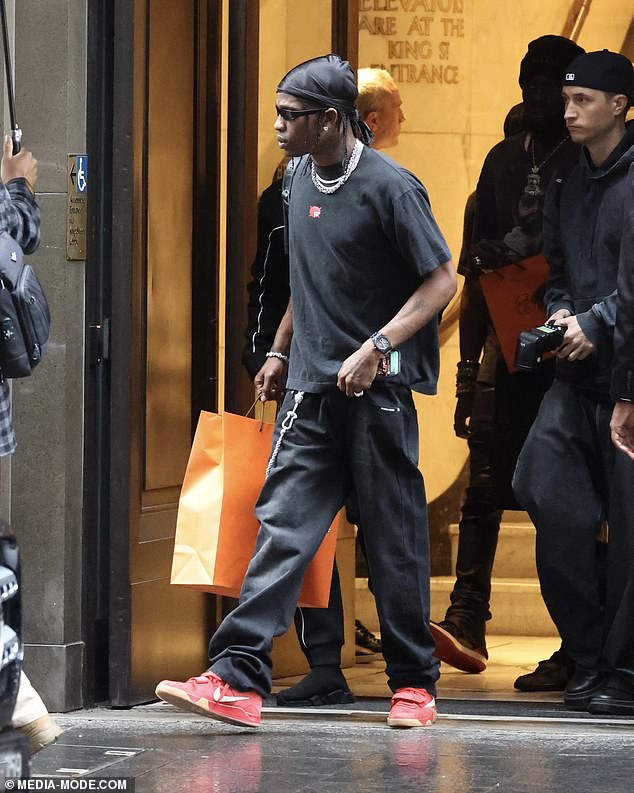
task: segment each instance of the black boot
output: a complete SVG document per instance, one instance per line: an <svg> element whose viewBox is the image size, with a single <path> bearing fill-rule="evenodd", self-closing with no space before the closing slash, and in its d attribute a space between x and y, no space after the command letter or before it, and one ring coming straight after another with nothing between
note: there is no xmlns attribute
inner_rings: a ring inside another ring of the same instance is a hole
<svg viewBox="0 0 634 793"><path fill-rule="evenodd" d="M458 624L454 620L446 619L439 623L430 623L430 629L436 645L435 656L440 660L462 671L473 673L479 673L486 669L488 654L485 643L483 620L480 627L472 629L465 625Z"/></svg>
<svg viewBox="0 0 634 793"><path fill-rule="evenodd" d="M367 628L359 620L355 620L355 659L357 663L362 663L376 660L382 658L382 645L380 640Z"/></svg>
<svg viewBox="0 0 634 793"><path fill-rule="evenodd" d="M523 692L541 692L564 691L574 672L575 667L574 662L568 655L562 645L549 659L541 660L534 671L518 677L513 685L516 689Z"/></svg>
<svg viewBox="0 0 634 793"><path fill-rule="evenodd" d="M450 596L451 604L442 623L431 623L430 628L436 644L436 658L462 671L477 673L485 670L488 658L485 641L485 622L492 617L489 610L491 578L502 512L495 504L490 462L491 427L493 414L493 389L486 389L479 394L470 426L471 432L469 439L470 483L466 490L460 519L456 571L456 581Z"/></svg>
<svg viewBox="0 0 634 793"><path fill-rule="evenodd" d="M564 693L564 702L574 709L587 709L590 702L600 694L606 686L607 676L605 673L595 669L584 669L578 667L568 683Z"/></svg>
<svg viewBox="0 0 634 793"><path fill-rule="evenodd" d="M611 676L603 690L592 698L589 703L587 708L590 713L595 714L600 714L634 716L634 683L631 683L620 677Z"/></svg>

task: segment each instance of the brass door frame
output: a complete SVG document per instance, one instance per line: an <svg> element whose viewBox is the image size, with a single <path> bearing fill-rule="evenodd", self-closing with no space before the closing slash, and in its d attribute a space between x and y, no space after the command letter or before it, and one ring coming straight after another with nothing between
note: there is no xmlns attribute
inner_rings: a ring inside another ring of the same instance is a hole
<svg viewBox="0 0 634 793"><path fill-rule="evenodd" d="M85 648L83 669L82 700L86 706L108 698L109 532L108 486L104 480L109 476L109 439L110 415L108 402L110 374L107 332L111 313L110 300L112 223L112 123L113 17L111 7L97 0L89 0L87 37L89 57L87 71L87 147L93 184L89 203L88 240L86 275L86 307L84 425L83 529L82 555L83 577L90 585L84 585L82 593L82 636Z"/></svg>
<svg viewBox="0 0 634 793"><path fill-rule="evenodd" d="M113 83L113 140L124 145L113 145L112 188L112 258L117 277L113 277L110 286L112 297L111 376L110 404L113 420L110 427L111 459L109 475L110 533L109 653L112 657L109 673L109 700L115 704L126 704L128 698L130 649L124 633L129 632L130 608L128 575L130 551L129 542L131 449L129 444L131 417L131 398L129 376L133 360L133 325L130 307L133 284L134 149L133 145L134 113L134 69L135 37L139 36L136 6L124 0L115 0L114 21ZM115 568L120 571L120 575L112 575Z"/></svg>
<svg viewBox="0 0 634 793"><path fill-rule="evenodd" d="M152 275L153 261L148 261L148 246L158 227L148 227L149 200L160 200L160 177L158 187L152 185L152 164L171 157L169 145L149 156L164 132L156 127L153 138L151 108L151 14L164 14L160 21L182 11L167 0L115 0L113 119L113 193L111 385L110 547L109 648L109 700L114 706L126 706L153 698L154 685L160 677L193 674L203 665L214 600L197 592L167 587L179 486L173 474L151 466L161 446L161 437L149 438L158 426L147 411L152 390L170 388L169 369L164 380L156 362L156 345L149 336L158 277L165 295L165 270ZM178 436L190 446L191 429L199 408L215 408L217 283L218 271L217 222L219 114L218 110L220 0L192 0L186 11L193 14L191 47L185 48L182 58L193 58L193 74L182 83L183 92L192 91L192 137L181 141L186 151L191 145L191 211L188 225L181 219L169 244L182 241L183 258L178 262L186 282L191 261L191 332L198 341L185 351L193 370L185 434ZM165 58L166 47L159 47L154 56ZM175 46L172 57L179 58L179 46ZM148 364L150 354L155 355L153 367ZM183 61L173 63L179 70Z"/></svg>
<svg viewBox="0 0 634 793"><path fill-rule="evenodd" d="M226 252L226 304L225 409L244 415L253 401L253 386L246 371L240 362L244 341L247 313L246 289L249 277L249 267L256 245L257 213L257 171L259 31L260 0L232 0L229 4L228 118L227 207L232 209L227 214Z"/></svg>
<svg viewBox="0 0 634 793"><path fill-rule="evenodd" d="M145 410L147 337L148 159L148 7L159 0L114 0L112 204L112 333L111 337L109 546L110 558L109 597L109 700L114 706L126 706L151 698L157 677L185 674L170 664L169 644L180 641L169 623L160 612L161 606L144 596L140 606L137 583L152 584L164 575L166 548L170 549L178 487L159 488L144 495L147 416ZM239 363L243 342L246 279L255 239L257 196L257 44L259 2L233 0L228 4L230 53L228 106L229 152L227 202L233 212L227 231L227 339L226 405L230 410L244 409L252 388ZM214 358L217 354L218 207L220 42L222 0L194 0L198 23L195 58L196 70L194 122L197 132L193 154L192 333L209 341L205 348L192 344L192 425L200 407L214 408ZM204 647L213 619L213 598L170 589L170 603L189 601L186 624L174 628L186 630L192 659L189 674L197 672L204 661ZM356 48L356 0L333 0L333 49ZM146 649L150 656L156 642L165 644L165 662L160 672L143 663ZM139 522L151 522L153 530L144 537ZM194 298L202 293L210 298L205 306Z"/></svg>
<svg viewBox="0 0 634 793"><path fill-rule="evenodd" d="M332 51L347 59L355 71L358 67L358 46L359 4L358 0L332 0Z"/></svg>

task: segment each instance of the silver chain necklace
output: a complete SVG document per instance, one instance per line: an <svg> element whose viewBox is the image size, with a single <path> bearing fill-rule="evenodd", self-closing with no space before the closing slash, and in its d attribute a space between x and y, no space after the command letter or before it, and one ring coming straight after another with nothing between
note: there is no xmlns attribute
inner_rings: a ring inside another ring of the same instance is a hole
<svg viewBox="0 0 634 793"><path fill-rule="evenodd" d="M544 192L541 185L541 179L540 170L569 139L569 135L566 135L547 155L540 164L536 164L534 136L531 136L530 146L531 162L532 160L531 170L527 175L527 180L524 191L527 195L536 196L541 196Z"/></svg>
<svg viewBox="0 0 634 793"><path fill-rule="evenodd" d="M357 166L363 149L364 145L359 139L357 139L346 168L343 174L335 180L327 180L320 177L315 168L314 162L311 162L311 178L316 189L325 194L332 194L342 186L348 179Z"/></svg>

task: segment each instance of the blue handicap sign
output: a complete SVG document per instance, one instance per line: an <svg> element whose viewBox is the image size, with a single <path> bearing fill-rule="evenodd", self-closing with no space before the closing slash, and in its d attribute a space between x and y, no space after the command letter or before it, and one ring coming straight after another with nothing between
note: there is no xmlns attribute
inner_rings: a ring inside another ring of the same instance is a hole
<svg viewBox="0 0 634 793"><path fill-rule="evenodd" d="M87 189L87 173L88 157L85 155L78 155L76 161L76 189L78 193L84 193Z"/></svg>

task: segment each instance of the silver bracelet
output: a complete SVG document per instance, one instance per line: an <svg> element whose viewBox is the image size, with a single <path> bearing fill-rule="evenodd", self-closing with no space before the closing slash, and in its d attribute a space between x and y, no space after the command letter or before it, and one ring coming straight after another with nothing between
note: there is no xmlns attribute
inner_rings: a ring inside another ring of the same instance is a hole
<svg viewBox="0 0 634 793"><path fill-rule="evenodd" d="M281 360L288 364L289 362L289 357L281 352L274 351L270 351L266 353L266 358L276 358Z"/></svg>

